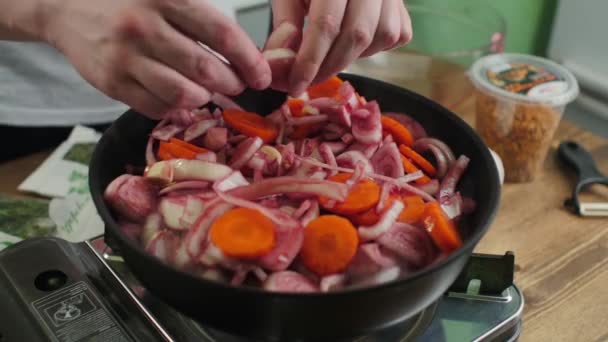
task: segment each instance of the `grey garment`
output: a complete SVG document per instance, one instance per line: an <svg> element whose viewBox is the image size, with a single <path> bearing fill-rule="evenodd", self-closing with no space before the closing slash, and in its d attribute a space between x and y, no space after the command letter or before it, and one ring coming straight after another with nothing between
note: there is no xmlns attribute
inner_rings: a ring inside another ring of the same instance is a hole
<svg viewBox="0 0 608 342"><path fill-rule="evenodd" d="M71 126L79 123L86 124L108 123L112 121L126 110L127 106L108 97L90 85L82 78L65 57L47 44L28 42L16 42L0 41L0 124L19 126Z"/></svg>

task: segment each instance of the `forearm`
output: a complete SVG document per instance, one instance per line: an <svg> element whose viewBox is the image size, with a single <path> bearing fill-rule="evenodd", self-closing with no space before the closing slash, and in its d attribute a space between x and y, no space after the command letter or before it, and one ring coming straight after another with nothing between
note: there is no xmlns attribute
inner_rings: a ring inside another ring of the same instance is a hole
<svg viewBox="0 0 608 342"><path fill-rule="evenodd" d="M11 0L0 0L0 40L27 40L31 41L44 40L44 35L45 29L48 19L47 15L50 10L50 2L46 0L21 0L17 1Z"/></svg>

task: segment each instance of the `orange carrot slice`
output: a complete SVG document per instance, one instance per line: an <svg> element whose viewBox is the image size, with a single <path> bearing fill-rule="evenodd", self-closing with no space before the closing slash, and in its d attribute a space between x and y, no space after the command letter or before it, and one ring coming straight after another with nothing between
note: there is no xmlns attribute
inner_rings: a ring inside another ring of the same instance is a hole
<svg viewBox="0 0 608 342"><path fill-rule="evenodd" d="M176 157L171 154L168 150L161 145L162 146L159 146L158 154L158 158L162 160L166 160L175 159Z"/></svg>
<svg viewBox="0 0 608 342"><path fill-rule="evenodd" d="M323 208L332 212L345 215L350 215L360 213L370 209L376 205L380 197L380 188L372 179L365 179L352 186L346 199L342 202L336 202L322 196L319 196L319 202ZM338 182L345 183L353 175L349 173L339 173L328 178L328 180Z"/></svg>
<svg viewBox="0 0 608 342"><path fill-rule="evenodd" d="M310 99L322 97L333 97L338 95L338 90L343 82L341 79L336 76L334 76L320 83L310 86L307 90Z"/></svg>
<svg viewBox="0 0 608 342"><path fill-rule="evenodd" d="M260 257L270 252L273 248L275 244L275 238L274 225L272 221L257 210L246 208L235 208L225 213L213 222L209 232L211 241L225 254L232 257L241 258L255 258Z"/></svg>
<svg viewBox="0 0 608 342"><path fill-rule="evenodd" d="M401 156L404 169L407 174L415 172L420 170L406 157L402 155ZM424 175L422 177L415 180L416 184L422 185L427 183L431 181L431 180L428 176Z"/></svg>
<svg viewBox="0 0 608 342"><path fill-rule="evenodd" d="M321 276L338 273L344 271L354 257L356 253L359 242L357 231L350 221L345 218L335 215L322 215L309 223L305 228L303 245L301 250L300 255L305 266L316 274Z"/></svg>
<svg viewBox="0 0 608 342"><path fill-rule="evenodd" d="M399 149L401 153L405 156L409 158L430 176L434 176L436 173L436 168L428 161L425 158L409 147L405 145L400 145Z"/></svg>
<svg viewBox="0 0 608 342"><path fill-rule="evenodd" d="M349 217L354 224L359 225L368 226L376 224L380 219L382 214L393 202L395 200L399 199L399 197L395 195L390 195L386 200L384 204L384 210L378 213L375 207L368 210L362 213L356 214Z"/></svg>
<svg viewBox="0 0 608 342"><path fill-rule="evenodd" d="M175 158L192 159L196 157L197 152L191 150L176 144L170 143L171 142L160 141L159 146L159 154L163 153L165 156L167 152Z"/></svg>
<svg viewBox="0 0 608 342"><path fill-rule="evenodd" d="M459 233L453 221L448 218L443 211L438 202L430 202L426 204L424 215L423 214L422 222L425 228L438 248L444 252L448 253L462 246L462 241L459 235Z"/></svg>
<svg viewBox="0 0 608 342"><path fill-rule="evenodd" d="M303 109L305 102L305 101L301 99L291 98L292 99L288 99L287 104L290 110L291 115L294 117L300 117L305 116L305 113L303 113Z"/></svg>
<svg viewBox="0 0 608 342"><path fill-rule="evenodd" d="M398 217L398 221L411 224L419 222L423 215L425 210L425 203L423 199L419 196L407 196L402 199L402 201L404 204L404 208Z"/></svg>
<svg viewBox="0 0 608 342"><path fill-rule="evenodd" d="M394 140L398 144L404 144L410 147L413 143L413 137L411 133L407 128L397 121L387 116L383 115L381 117L381 122L383 130L387 133L392 135Z"/></svg>
<svg viewBox="0 0 608 342"><path fill-rule="evenodd" d="M208 150L190 143L184 141L173 137L169 139L169 142L173 144L178 145L185 148L195 152L198 153L203 153L208 151Z"/></svg>
<svg viewBox="0 0 608 342"><path fill-rule="evenodd" d="M243 134L250 137L259 137L266 143L272 142L277 138L279 131L275 124L261 116L255 113L232 109L226 109L222 114L225 121L229 126Z"/></svg>

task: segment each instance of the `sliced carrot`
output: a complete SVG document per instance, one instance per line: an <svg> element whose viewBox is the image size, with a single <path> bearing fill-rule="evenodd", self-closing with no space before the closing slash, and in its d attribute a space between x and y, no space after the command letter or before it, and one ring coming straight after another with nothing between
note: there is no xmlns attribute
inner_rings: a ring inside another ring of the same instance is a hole
<svg viewBox="0 0 608 342"><path fill-rule="evenodd" d="M307 137L314 131L318 128L319 124L311 123L313 124L306 124L295 126L293 132L288 136L292 139L302 139Z"/></svg>
<svg viewBox="0 0 608 342"><path fill-rule="evenodd" d="M425 205L425 211L422 220L422 222L425 228L438 248L444 252L448 253L462 246L462 241L459 235L459 233L453 221L446 216L438 202L430 202Z"/></svg>
<svg viewBox="0 0 608 342"><path fill-rule="evenodd" d="M381 122L383 130L392 135L394 140L399 144L404 144L410 147L413 143L413 137L411 133L407 128L397 121L387 116L383 115L381 117Z"/></svg>
<svg viewBox="0 0 608 342"><path fill-rule="evenodd" d="M167 152L173 156L174 158L193 159L196 157L197 152L188 149L176 144L164 141L160 141L159 146L159 153L163 152L163 155L167 155L164 153Z"/></svg>
<svg viewBox="0 0 608 342"><path fill-rule="evenodd" d="M352 186L345 201L341 202L334 201L322 196L319 196L319 202L323 208L332 212L345 215L350 215L360 213L370 209L376 205L379 200L381 188L372 180L370 179L365 179ZM339 173L328 178L328 180L337 182L344 183L353 175L349 173Z"/></svg>
<svg viewBox="0 0 608 342"><path fill-rule="evenodd" d="M393 195L388 197L384 203L384 210L378 213L375 207L368 210L362 213L356 214L349 217L354 224L359 225L368 226L376 224L380 219L383 212L385 210L392 204L394 200L399 199L399 196Z"/></svg>
<svg viewBox="0 0 608 342"><path fill-rule="evenodd" d="M167 149L160 146L157 154L158 154L158 158L162 160L166 160L175 159L176 157L171 154Z"/></svg>
<svg viewBox="0 0 608 342"><path fill-rule="evenodd" d="M274 225L272 221L257 210L246 208L235 208L225 213L213 222L209 232L211 241L225 254L228 256L240 258L255 258L263 256L272 250L275 244L275 238Z"/></svg>
<svg viewBox="0 0 608 342"><path fill-rule="evenodd" d="M419 171L419 169L406 157L402 155L401 156L403 165L406 172L407 173L413 173ZM422 177L415 180L416 184L423 185L431 181L431 180L428 176L424 175Z"/></svg>
<svg viewBox="0 0 608 342"><path fill-rule="evenodd" d="M226 109L222 114L225 121L229 126L243 134L250 137L259 137L266 143L272 142L277 138L279 131L275 124L261 116L255 113L232 109Z"/></svg>
<svg viewBox="0 0 608 342"><path fill-rule="evenodd" d="M409 147L405 145L400 145L399 149L402 154L410 159L427 173L428 175L433 176L436 174L436 168L428 161L425 158Z"/></svg>
<svg viewBox="0 0 608 342"><path fill-rule="evenodd" d="M407 196L402 199L402 201L404 204L404 208L398 217L398 221L411 224L419 222L423 215L425 210L425 203L423 199L419 196Z"/></svg>
<svg viewBox="0 0 608 342"><path fill-rule="evenodd" d="M337 95L339 89L343 82L341 79L336 76L334 76L320 83L310 86L307 90L310 99L318 98L323 97L333 97Z"/></svg>
<svg viewBox="0 0 608 342"><path fill-rule="evenodd" d="M300 117L305 116L305 113L303 113L303 109L305 102L304 100L295 98L292 98L288 99L287 104L290 110L291 115L294 117Z"/></svg>
<svg viewBox="0 0 608 342"><path fill-rule="evenodd" d="M190 143L184 141L173 137L169 139L169 142L173 144L178 145L185 148L195 152L198 153L203 153L208 151L208 150Z"/></svg>
<svg viewBox="0 0 608 342"><path fill-rule="evenodd" d="M300 255L305 266L316 274L321 276L338 273L344 271L352 260L356 253L359 242L357 231L350 221L342 217L335 215L322 215L309 223L304 230L304 239Z"/></svg>

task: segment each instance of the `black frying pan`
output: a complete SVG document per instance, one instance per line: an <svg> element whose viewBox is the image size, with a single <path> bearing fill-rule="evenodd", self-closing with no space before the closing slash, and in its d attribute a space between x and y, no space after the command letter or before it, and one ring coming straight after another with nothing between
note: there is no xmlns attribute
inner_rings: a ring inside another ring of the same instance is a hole
<svg viewBox="0 0 608 342"><path fill-rule="evenodd" d="M277 294L250 287L235 287L201 279L163 264L157 259L145 253L142 248L123 234L103 198L104 189L115 178L124 173L126 164L144 166L145 140L156 123L132 111L126 112L107 130L97 145L90 166L90 186L94 202L106 226L106 236L114 241L131 270L150 292L182 312L207 326L243 336L273 340L310 339L334 340L340 337L357 336L404 321L422 310L438 299L456 279L474 248L489 227L499 203L500 186L497 170L489 150L472 128L454 114L426 98L396 86L364 77L344 74L342 78L351 82L357 91L366 98L377 100L383 111L405 112L419 121L431 136L438 137L449 145L456 155L465 154L472 159L458 188L462 194L473 198L477 204L475 212L464 219L459 225L465 242L464 246L439 263L394 282L371 288L346 290L327 294ZM235 100L247 110L268 114L284 101L284 94L271 91L263 92L248 90Z"/></svg>

